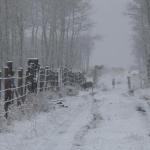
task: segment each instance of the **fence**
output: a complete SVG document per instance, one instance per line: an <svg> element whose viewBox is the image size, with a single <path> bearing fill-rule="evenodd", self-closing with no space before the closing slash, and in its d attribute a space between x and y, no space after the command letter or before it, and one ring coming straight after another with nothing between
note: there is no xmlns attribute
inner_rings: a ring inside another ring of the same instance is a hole
<svg viewBox="0 0 150 150"><path fill-rule="evenodd" d="M129 92L132 91L138 90L138 89L142 88L142 82L140 81L142 81L139 73L133 72L132 74L132 72L128 75L127 79Z"/></svg>
<svg viewBox="0 0 150 150"><path fill-rule="evenodd" d="M44 92L49 90L56 91L56 92L61 90L66 86L74 86L79 85L85 82L86 80L83 73L79 72L73 72L71 69L64 67L59 68L55 69L52 67L48 66L44 67L40 67L39 62L38 64L38 59L33 59L33 58L28 60L28 66L26 70L22 68L20 68L16 71L13 70L13 62L9 61L3 69L3 71L0 71L0 102L3 110L0 116L4 116L7 120L9 114L11 110L9 108L12 104L16 104L17 108L18 107L25 103L28 96L32 94L36 95L37 97L38 93Z"/></svg>

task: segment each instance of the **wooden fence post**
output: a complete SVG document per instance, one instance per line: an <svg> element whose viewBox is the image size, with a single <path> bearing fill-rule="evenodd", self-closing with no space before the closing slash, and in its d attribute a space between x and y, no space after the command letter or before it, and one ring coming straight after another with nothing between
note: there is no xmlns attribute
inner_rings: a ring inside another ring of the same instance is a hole
<svg viewBox="0 0 150 150"><path fill-rule="evenodd" d="M48 89L48 85L49 81L48 82L49 78L49 72L50 72L49 68L50 70L49 66L46 66L45 69L45 91L49 90Z"/></svg>
<svg viewBox="0 0 150 150"><path fill-rule="evenodd" d="M4 78L5 76L4 83L4 87L5 91L4 95L5 105L4 103L5 116L7 120L8 117L8 110L9 106L11 103L12 94L11 87L11 79L9 79L9 69L10 68L6 67L4 69Z"/></svg>
<svg viewBox="0 0 150 150"><path fill-rule="evenodd" d="M40 85L39 89L40 87L39 91L42 92L44 90L45 76L45 69L42 67L41 66L39 73L39 87Z"/></svg>
<svg viewBox="0 0 150 150"><path fill-rule="evenodd" d="M8 71L9 76L13 76L14 75L13 68L13 62L12 61L8 61L7 63Z"/></svg>
<svg viewBox="0 0 150 150"><path fill-rule="evenodd" d="M10 84L10 88L15 88L15 79L13 78L14 74L13 67L13 62L12 61L8 61L7 63L8 71L8 76L10 79L9 78L10 82L9 80ZM11 90L11 99L15 98L14 97L14 92L15 92L17 96L16 90Z"/></svg>
<svg viewBox="0 0 150 150"><path fill-rule="evenodd" d="M17 104L18 106L21 105L21 101L24 102L25 100L23 96L22 98L24 89L23 86L23 69L22 68L18 70L18 88L19 86L18 91L19 97L21 97L21 98L17 100Z"/></svg>
<svg viewBox="0 0 150 150"><path fill-rule="evenodd" d="M55 79L54 77L55 81L55 88L58 92L59 90L59 73L57 69L55 73Z"/></svg>
<svg viewBox="0 0 150 150"><path fill-rule="evenodd" d="M61 67L58 72L58 84L59 90L62 90L63 85L62 84L62 74L63 68Z"/></svg>
<svg viewBox="0 0 150 150"><path fill-rule="evenodd" d="M129 92L131 89L131 78L129 76L127 78L128 86Z"/></svg>
<svg viewBox="0 0 150 150"><path fill-rule="evenodd" d="M23 92L25 96L24 99L25 102L27 95L27 91L29 91L30 87L31 86L27 84L29 84L29 79L30 77L28 73L28 70L26 70L25 73L25 79L24 83L25 81L24 85L25 83L24 92Z"/></svg>
<svg viewBox="0 0 150 150"><path fill-rule="evenodd" d="M128 84L129 94L133 95L134 93L134 89L132 89L131 77L129 75L127 78L128 82L127 80Z"/></svg>

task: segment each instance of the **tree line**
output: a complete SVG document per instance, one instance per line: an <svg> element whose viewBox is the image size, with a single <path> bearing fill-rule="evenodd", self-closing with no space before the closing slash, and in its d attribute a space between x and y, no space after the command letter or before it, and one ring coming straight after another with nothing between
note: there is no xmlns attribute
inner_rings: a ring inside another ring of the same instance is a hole
<svg viewBox="0 0 150 150"><path fill-rule="evenodd" d="M129 5L128 9L129 14L132 19L133 26L134 32L133 36L134 40L134 53L137 59L136 58L138 66L140 73L145 85L148 86L150 85L150 0L133 0Z"/></svg>
<svg viewBox="0 0 150 150"><path fill-rule="evenodd" d="M89 0L0 0L0 65L2 66L7 60L14 61L14 65L15 64L23 66L27 58L38 57L42 65L51 65L55 67L66 66L73 68L82 69L87 69L89 64L90 55L93 43L93 39L90 35L89 31L92 26L89 15L90 5Z"/></svg>

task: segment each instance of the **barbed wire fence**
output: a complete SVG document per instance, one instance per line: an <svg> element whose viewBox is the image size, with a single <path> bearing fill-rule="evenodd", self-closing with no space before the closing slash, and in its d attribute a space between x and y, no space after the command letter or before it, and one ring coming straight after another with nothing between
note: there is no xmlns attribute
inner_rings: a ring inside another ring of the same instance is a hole
<svg viewBox="0 0 150 150"><path fill-rule="evenodd" d="M26 70L22 68L20 68L16 71L13 70L13 62L9 61L7 62L6 67L5 66L1 72L0 70L0 118L2 118L6 120L13 115L20 112L25 115L25 114L30 112L31 111L36 111L36 109L37 105L41 105L37 103L43 100L36 101L41 93L43 93L51 91L58 93L64 89L65 87L69 86L77 88L86 81L86 79L83 73L79 72L74 72L70 69L66 67L56 68L58 69L48 66L44 67L40 67L38 59L29 59L28 62L28 66Z"/></svg>

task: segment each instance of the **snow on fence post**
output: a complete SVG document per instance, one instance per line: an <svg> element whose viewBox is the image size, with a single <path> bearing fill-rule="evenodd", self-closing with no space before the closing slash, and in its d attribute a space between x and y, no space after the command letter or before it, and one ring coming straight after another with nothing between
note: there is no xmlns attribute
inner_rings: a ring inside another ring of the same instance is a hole
<svg viewBox="0 0 150 150"><path fill-rule="evenodd" d="M96 66L94 68L93 80L94 88L97 87L98 81L98 72L99 68L100 67Z"/></svg>
<svg viewBox="0 0 150 150"><path fill-rule="evenodd" d="M61 66L58 71L58 84L59 90L62 90L63 86L62 80L63 68Z"/></svg>
<svg viewBox="0 0 150 150"><path fill-rule="evenodd" d="M28 70L26 70L25 75L25 85L24 92L25 96L27 92L28 86L27 85L28 79L28 75L27 77L28 73ZM25 97L26 100L26 95Z"/></svg>
<svg viewBox="0 0 150 150"><path fill-rule="evenodd" d="M128 86L129 94L134 94L134 89L132 87L131 81L131 77L129 75L127 78Z"/></svg>
<svg viewBox="0 0 150 150"><path fill-rule="evenodd" d="M38 65L39 60L36 58L32 58L28 59L28 69L26 73L27 78L26 79L26 83L31 84L28 86L28 90L32 93L37 93L37 74L39 71L39 63Z"/></svg>
<svg viewBox="0 0 150 150"><path fill-rule="evenodd" d="M8 71L8 75L10 79L10 88L15 88L15 78L13 78L14 74L13 67L13 62L12 61L8 61L7 63ZM14 97L14 92L16 92L16 90L11 90L11 99L15 98ZM17 96L17 93L16 94Z"/></svg>
<svg viewBox="0 0 150 150"><path fill-rule="evenodd" d="M8 61L7 64L8 70L8 74L12 76L14 75L13 70L13 62L12 61Z"/></svg>
<svg viewBox="0 0 150 150"><path fill-rule="evenodd" d="M45 76L45 69L42 67L41 66L39 73L39 87L40 85L39 89L40 87L39 91L42 92L43 92L44 88Z"/></svg>
<svg viewBox="0 0 150 150"><path fill-rule="evenodd" d="M49 78L49 74L50 70L49 72L50 67L48 66L46 66L45 69L45 91L49 90L48 89Z"/></svg>
<svg viewBox="0 0 150 150"><path fill-rule="evenodd" d="M8 116L8 110L9 106L11 103L12 94L11 87L11 79L9 77L9 68L8 67L4 67L4 78L5 76L4 83L4 90L5 90L4 94L4 98L5 102L4 103L5 117L7 120Z"/></svg>
<svg viewBox="0 0 150 150"><path fill-rule="evenodd" d="M59 73L57 69L54 73L54 86L56 91L60 90L59 89L58 87L59 85Z"/></svg>
<svg viewBox="0 0 150 150"><path fill-rule="evenodd" d="M21 67L18 71L18 93L21 98L22 99L18 99L17 102L18 107L20 105L22 104L20 103L25 101L25 97L22 97L24 93L23 90L24 92L23 83L23 70Z"/></svg>

